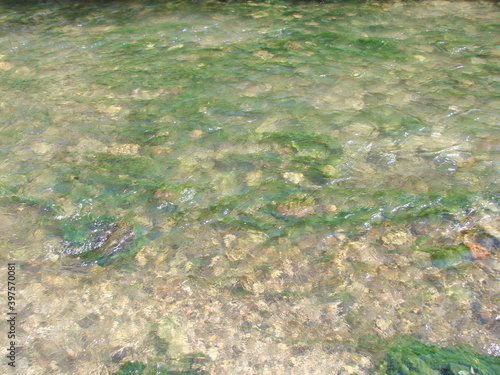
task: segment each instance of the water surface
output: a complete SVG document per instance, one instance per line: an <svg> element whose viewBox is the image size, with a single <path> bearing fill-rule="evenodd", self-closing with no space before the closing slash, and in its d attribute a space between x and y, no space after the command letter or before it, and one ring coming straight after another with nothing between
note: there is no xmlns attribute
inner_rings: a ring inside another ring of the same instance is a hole
<svg viewBox="0 0 500 375"><path fill-rule="evenodd" d="M457 2L394 3L390 4L224 5L111 5L91 8L49 7L21 10L2 9L0 72L0 171L2 260L18 263L20 352L19 374L115 373L122 363L134 360L177 371L198 369L216 374L300 374L373 373L385 343L405 335L440 345L468 344L483 353L499 356L498 318L499 226L498 183L499 139L498 112L499 67L498 8L490 3Z"/></svg>

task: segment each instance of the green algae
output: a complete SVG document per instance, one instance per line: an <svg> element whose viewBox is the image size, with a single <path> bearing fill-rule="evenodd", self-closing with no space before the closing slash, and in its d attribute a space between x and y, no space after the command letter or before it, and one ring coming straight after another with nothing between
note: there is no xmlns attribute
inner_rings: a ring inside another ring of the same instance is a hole
<svg viewBox="0 0 500 375"><path fill-rule="evenodd" d="M352 42L352 44L359 49L360 52L363 51L363 55L365 51L371 55L369 56L377 55L384 58L400 59L407 56L397 46L397 44L393 41L382 38L375 38L360 38Z"/></svg>
<svg viewBox="0 0 500 375"><path fill-rule="evenodd" d="M448 246L423 248L418 250L431 254L431 259L436 266L442 268L454 265L456 262L468 252L468 248L464 245L458 245L456 246Z"/></svg>
<svg viewBox="0 0 500 375"><path fill-rule="evenodd" d="M58 214L62 213L60 207L53 202L45 199L35 197L27 196L20 194L12 194L14 195L7 196L0 198L2 202L9 203L13 202L17 203L28 204L37 207L40 212L46 214Z"/></svg>
<svg viewBox="0 0 500 375"><path fill-rule="evenodd" d="M46 78L27 77L22 73L15 73L5 72L0 74L0 79L2 80L2 84L11 89L9 90L21 92L25 95L39 92L50 83Z"/></svg>
<svg viewBox="0 0 500 375"><path fill-rule="evenodd" d="M178 359L166 358L159 358L155 361L151 360L146 363L137 361L133 361L127 362L121 365L119 370L113 373L113 375L125 375L129 374L152 375L206 375L209 373L206 369L210 360L208 357L202 354L194 354L190 355L185 355Z"/></svg>
<svg viewBox="0 0 500 375"><path fill-rule="evenodd" d="M269 142L277 144L281 146L291 146L297 153L306 152L311 149L323 149L335 154L340 154L342 150L339 140L322 134L306 132L297 133L293 132L278 132L276 133L263 133L261 142Z"/></svg>
<svg viewBox="0 0 500 375"><path fill-rule="evenodd" d="M471 31L470 40L459 27L445 27L430 19L426 33L416 35L376 6L307 9L240 4L192 7L199 13L185 21L174 10L178 6L161 4L151 8L112 10L100 19L78 14L87 7L68 8L67 21L58 20L62 13L46 12L34 18L7 16L7 23L24 23L25 31L43 22L51 23L42 33L56 45L50 55L31 48L30 53L42 56L37 63L18 50L19 59L8 56L5 61L35 65L38 77L18 81L14 73L3 73L15 93L23 89L37 105L23 111L20 107L3 117L2 136L21 154L20 173L1 177L0 193L7 196L27 192L22 200L41 209L44 224L53 227L63 249L63 263L113 265L132 258L143 242L153 249L136 260L154 273L179 268L177 277L194 279L200 286L218 285L234 297L260 298L244 281L246 258L225 263L217 258L234 249L216 236L259 234L263 242L242 241L246 248L254 246L256 258L273 246L289 257L297 286L290 286L282 275L280 288L261 295L280 299L311 298L309 291L297 292L294 288L317 280L306 274L312 264L328 277L336 271L357 284L361 273L376 274L374 266L356 260L341 262L336 248L296 256L292 254L304 236L319 237L325 233L340 233L344 241L364 237L367 228L410 227L414 224L444 231L475 221L474 213L482 209L475 199L498 200L492 178L496 172L491 151L470 151L472 166L460 166L461 180L443 166L435 170L430 163L424 174L413 155L432 160L418 149L398 149L416 135L433 147L432 129L443 125L443 139L462 145L485 133L492 135L489 119L480 119L495 99L490 75L499 69L490 58L495 50ZM188 355L183 365L167 357L168 343L159 343L166 348L152 360L125 363L117 373L203 373ZM424 229L412 249L427 252L436 266L445 268L464 258L465 246L437 246L438 241ZM372 321L369 309L351 309L352 305L364 301L346 292L334 292L343 314L352 328ZM283 267L272 255L264 260L252 259L255 280L267 288ZM56 136L19 124L11 125L9 116L33 118L73 131L67 137L61 129ZM324 88L341 98L360 97L361 109L315 105L324 99ZM77 132L101 142L109 153L72 146ZM53 149L35 154L26 152L25 136L30 142L47 141L63 148L61 153ZM43 76L61 70L71 78L64 91ZM357 121L377 129L369 136L348 133L349 126ZM481 101L481 111L447 116L449 106L473 108ZM40 112L60 102L63 96L76 110ZM415 97L403 104L391 99L393 89ZM322 302L338 284L328 281L329 288L315 290ZM36 168L58 175L56 181L46 181ZM383 155L392 149L399 159L391 165ZM432 303L436 291L421 292L426 303ZM124 243L115 249L120 237L109 240L121 227ZM277 118L263 133L259 126L269 118ZM46 182L47 190L30 189L34 182ZM396 181L410 176L402 188L392 189ZM472 181L474 176L488 177L488 185ZM488 64L477 61L472 68L467 65L470 58L483 58ZM464 68L448 69L454 58ZM135 148L129 153L118 148L126 143ZM421 27L408 17L408 29ZM141 19L155 13L151 23L145 24ZM59 47L65 56L53 60ZM346 347L348 339L341 339L337 347ZM212 262L221 268L215 277ZM10 146L1 156L9 158ZM426 57L428 64L414 63ZM152 279L142 274L146 285ZM252 88L264 81L268 86ZM489 33L495 27L482 26ZM159 255L157 263L148 258ZM422 182L417 190L412 182Z"/></svg>
<svg viewBox="0 0 500 375"><path fill-rule="evenodd" d="M494 375L500 373L500 358L492 356L486 356L465 345L457 345L449 347L441 347L429 344L423 343L413 339L404 339L389 348L385 357L379 365L378 371L382 374L393 375L413 374L417 375L452 375L467 374Z"/></svg>
<svg viewBox="0 0 500 375"><path fill-rule="evenodd" d="M94 242L99 242L99 238L106 234L107 231L111 229L115 219L109 216L95 217L91 215L77 215L71 218L58 220L58 228L61 233L63 241L65 242L69 252L77 255L91 250ZM92 235L94 239L88 237ZM70 250L74 248L77 251Z"/></svg>
<svg viewBox="0 0 500 375"><path fill-rule="evenodd" d="M107 215L97 216L87 214L57 219L56 224L62 238L63 253L71 256L75 260L69 265L74 266L85 266L96 264L103 266L111 263L115 264L123 260L133 257L139 249L142 236L141 229L131 221L115 218Z"/></svg>
<svg viewBox="0 0 500 375"><path fill-rule="evenodd" d="M86 196L92 196L95 201L109 206L112 202L115 206L128 207L136 207L142 203L153 200L155 191L167 185L169 172L179 163L171 158L158 156L148 157L132 155L115 155L107 153L95 153L84 156L80 162L70 165L70 174L75 176L68 183L70 187L67 198L76 201Z"/></svg>
<svg viewBox="0 0 500 375"><path fill-rule="evenodd" d="M375 224L390 221L400 224L425 219L429 224L453 219L453 215L470 210L472 206L471 197L459 194L442 194L417 195L398 190L376 191L369 193L355 189L348 191L337 188L330 188L315 192L303 187L281 181L267 182L248 189L243 194L217 201L211 205L209 210L204 212L204 217L216 215L218 221L236 227L250 228L261 231L270 231L272 237L289 236L295 237L294 233L301 233L309 228L353 229L367 223ZM324 211L327 206L344 202L339 211L332 213ZM356 206L346 205L352 199Z"/></svg>
<svg viewBox="0 0 500 375"><path fill-rule="evenodd" d="M132 362L128 362L122 365L121 365L119 370L113 373L113 375L119 375L138 374L144 374L144 370L146 369L146 365L142 362L136 361Z"/></svg>

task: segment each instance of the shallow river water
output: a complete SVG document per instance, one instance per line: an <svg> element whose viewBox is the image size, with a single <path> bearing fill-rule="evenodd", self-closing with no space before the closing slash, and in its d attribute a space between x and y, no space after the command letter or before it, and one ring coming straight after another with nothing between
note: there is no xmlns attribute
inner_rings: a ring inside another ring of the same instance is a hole
<svg viewBox="0 0 500 375"><path fill-rule="evenodd" d="M439 348L465 344L481 355L500 356L499 263L500 232L498 174L500 156L499 99L500 48L499 8L491 3L429 1L412 3L272 5L262 4L110 4L98 6L58 5L20 8L0 7L0 255L5 280L8 262L16 263L16 374L79 374L148 373L174 374L372 374L385 371L380 364L391 344L406 336ZM1 335L0 344L7 349L7 333ZM6 317L0 324L3 333L9 329Z"/></svg>

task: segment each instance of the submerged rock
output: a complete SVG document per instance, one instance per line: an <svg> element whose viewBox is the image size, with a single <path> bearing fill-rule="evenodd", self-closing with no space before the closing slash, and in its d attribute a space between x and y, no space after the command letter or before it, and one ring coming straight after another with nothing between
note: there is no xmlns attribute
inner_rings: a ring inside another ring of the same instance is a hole
<svg viewBox="0 0 500 375"><path fill-rule="evenodd" d="M306 195L300 195L290 197L284 202L277 205L276 207L278 215L289 216L293 216L298 218L302 218L310 216L314 214L315 203L313 198Z"/></svg>
<svg viewBox="0 0 500 375"><path fill-rule="evenodd" d="M93 264L105 265L120 257L118 255L126 256L134 253L136 234L133 224L124 220L111 221L110 218L105 217L103 218L94 219L89 222L88 218L82 218L80 222L72 223L66 223L61 226L65 240L64 243L64 252L80 260L70 266L85 266Z"/></svg>
<svg viewBox="0 0 500 375"><path fill-rule="evenodd" d="M109 151L112 155L135 155L139 153L139 145L135 144L115 144L117 143L113 144L112 145Z"/></svg>
<svg viewBox="0 0 500 375"><path fill-rule="evenodd" d="M7 71L8 71L14 67L15 66L11 63L6 61L0 61L0 71L4 72Z"/></svg>

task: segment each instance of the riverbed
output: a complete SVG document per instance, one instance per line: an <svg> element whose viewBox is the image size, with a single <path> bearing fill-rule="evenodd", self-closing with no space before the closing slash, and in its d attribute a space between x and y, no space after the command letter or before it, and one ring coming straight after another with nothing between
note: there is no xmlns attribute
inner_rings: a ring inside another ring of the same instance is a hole
<svg viewBox="0 0 500 375"><path fill-rule="evenodd" d="M388 344L405 335L436 346L468 345L484 355L500 356L499 324L500 218L498 178L500 156L499 99L499 8L490 2L426 1L385 3L329 4L110 3L97 6L69 5L39 5L35 7L0 7L0 222L0 258L7 276L7 262L16 263L17 374L112 374L128 363L188 374L374 374ZM0 324L7 331L6 318Z"/></svg>

